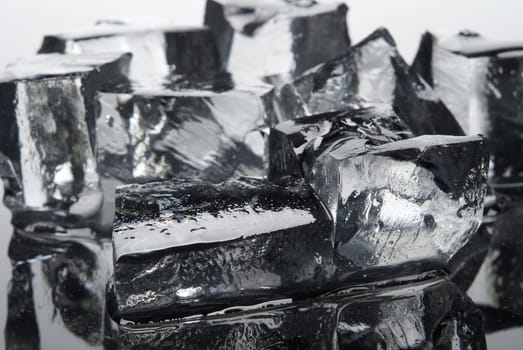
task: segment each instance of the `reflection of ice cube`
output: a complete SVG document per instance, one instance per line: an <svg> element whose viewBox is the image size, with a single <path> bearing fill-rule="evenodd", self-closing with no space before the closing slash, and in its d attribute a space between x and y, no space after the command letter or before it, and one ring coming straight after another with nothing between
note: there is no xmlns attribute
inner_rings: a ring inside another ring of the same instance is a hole
<svg viewBox="0 0 523 350"><path fill-rule="evenodd" d="M477 276L468 292L472 299L479 305L484 306L495 312L485 314L489 328L497 329L507 327L511 323L518 322L523 316L523 274L520 268L514 268L520 265L521 259L521 251L523 247L523 240L521 236L521 226L523 222L523 206L521 201L515 201L503 206L493 225L493 232L487 256L483 263ZM495 325L500 317L504 316L499 325Z"/></svg>

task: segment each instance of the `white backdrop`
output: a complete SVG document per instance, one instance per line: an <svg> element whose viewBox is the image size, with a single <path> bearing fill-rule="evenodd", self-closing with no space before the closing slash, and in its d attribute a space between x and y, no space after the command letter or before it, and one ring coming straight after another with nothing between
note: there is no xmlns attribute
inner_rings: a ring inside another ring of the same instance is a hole
<svg viewBox="0 0 523 350"><path fill-rule="evenodd" d="M441 0L437 1L403 0L349 0L349 25L353 42L358 41L378 26L386 26L393 34L400 49L408 61L412 59L417 47L420 36L427 29L452 33L465 29L475 30L495 38L505 38L510 39L523 38L523 23L519 17L523 12L523 0ZM121 0L96 0L78 1L56 0L0 0L0 68L17 57L32 54L39 47L43 33L54 33L66 30L71 27L89 25L98 19L119 16L152 15L172 18L181 24L200 24L205 0L149 0L145 1Z"/></svg>
<svg viewBox="0 0 523 350"><path fill-rule="evenodd" d="M508 39L523 39L523 22L520 17L523 13L523 0L441 0L437 1L405 0L349 0L349 26L353 42L357 42L379 26L386 26L394 36L403 55L410 63L416 51L420 37L425 30L453 33L465 29L477 31L493 38ZM60 32L72 27L88 26L98 19L142 15L162 16L174 19L181 25L199 24L202 20L204 4L204 0L149 0L145 1L121 0L89 0L85 1L49 0L0 0L0 68L17 58L34 53L40 45L43 34ZM497 333L489 337L489 349L520 349L523 342L523 332L518 330ZM8 224L10 218L7 210L0 204L0 254L5 254L11 233ZM0 306L0 332L2 333L5 317L5 307ZM0 305L5 306L5 289L2 285L0 289ZM3 276L1 283L7 283L9 276ZM0 348L4 345L0 335ZM0 188L0 196L4 190Z"/></svg>

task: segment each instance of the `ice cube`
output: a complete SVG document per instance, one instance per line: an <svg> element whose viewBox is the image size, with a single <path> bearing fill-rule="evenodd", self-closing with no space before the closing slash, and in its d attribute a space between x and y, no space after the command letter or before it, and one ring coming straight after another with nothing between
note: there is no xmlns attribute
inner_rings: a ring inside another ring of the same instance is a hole
<svg viewBox="0 0 523 350"><path fill-rule="evenodd" d="M271 131L270 154L271 178L276 179L288 173L295 175L300 172L311 185L330 211L335 223L335 244L338 254L346 260L352 271L364 271L413 262L438 262L444 266L466 244L479 228L482 219L488 164L488 151L485 139L480 136L447 136L429 135L402 140L406 133L390 115L389 126L372 133L359 126L365 119L341 117L340 121L349 120L355 123L352 132L346 132L347 126L332 128L322 116L305 118L303 124L301 120L289 121L279 124ZM367 118L380 120L371 109L353 112L367 114Z"/></svg>
<svg viewBox="0 0 523 350"><path fill-rule="evenodd" d="M523 42L507 42L490 40L475 33L462 32L454 36L437 35L427 32L423 37L412 68L424 77L431 85L455 116L467 134L482 133L489 137L491 145L492 162L491 173L495 180L519 182L523 173L523 150L523 129L521 125L522 112L523 80L520 66L523 58Z"/></svg>
<svg viewBox="0 0 523 350"><path fill-rule="evenodd" d="M343 54L350 46L346 20L347 6L342 3L318 3L314 1L304 1L264 0L260 1L216 0L208 0L206 5L205 24L211 28L217 39L222 60L226 63L229 71L238 79L248 79L270 76L272 80L285 80L300 74L309 68Z"/></svg>
<svg viewBox="0 0 523 350"><path fill-rule="evenodd" d="M32 219L23 213L34 212L34 219L66 225L94 216L98 211L102 202L102 194L100 190L94 151L95 141L95 94L98 89L125 83L130 55L111 54L77 55L46 54L32 57L9 65L0 76L0 121L3 126L0 131L0 151L5 157L0 158L2 176L7 178L6 185L5 202L13 211L13 220L23 226L30 223Z"/></svg>
<svg viewBox="0 0 523 350"><path fill-rule="evenodd" d="M339 57L310 69L294 80L276 89L277 110L281 121L317 114L340 110L369 103L380 103L389 104L415 135L434 134L463 135L462 130L449 111L426 82L415 74L411 73L409 67L399 53L392 37L386 29L380 28Z"/></svg>
<svg viewBox="0 0 523 350"><path fill-rule="evenodd" d="M319 298L303 301L281 300L250 308L240 308L206 316L196 316L171 321L148 324L119 325L121 345L127 349L153 349L168 348L201 349L403 349L440 348L486 349L481 313L473 303L455 286L441 277L420 281L416 281L400 286L363 286L359 289L346 290Z"/></svg>
<svg viewBox="0 0 523 350"><path fill-rule="evenodd" d="M210 78L217 72L221 71L223 67L213 35L206 27L178 27L168 22L156 21L147 21L143 23L128 20L116 21L106 20L88 28L80 28L67 33L46 36L39 51L41 53L55 52L73 54L113 52L127 52L132 53L132 60L130 68L130 78L134 81L157 83L166 80L173 74L188 76L194 79Z"/></svg>
<svg viewBox="0 0 523 350"><path fill-rule="evenodd" d="M288 178L277 184L253 178L243 178L217 185L193 180L179 180L122 186L117 190L116 205L116 220L113 232L115 267L114 279L115 309L113 317L131 320L154 319L218 308L245 302L262 301L281 295L309 295L325 291L330 284L335 283L332 242L332 222L327 212L310 187L298 179Z"/></svg>

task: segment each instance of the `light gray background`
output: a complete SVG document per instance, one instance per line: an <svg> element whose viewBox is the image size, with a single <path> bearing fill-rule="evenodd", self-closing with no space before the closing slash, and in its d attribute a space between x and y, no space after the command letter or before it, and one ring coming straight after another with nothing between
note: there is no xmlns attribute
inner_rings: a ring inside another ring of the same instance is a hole
<svg viewBox="0 0 523 350"><path fill-rule="evenodd" d="M378 26L386 26L392 33L406 59L410 61L415 53L421 34L427 29L452 33L465 29L476 30L490 37L512 39L523 38L522 32L523 26L520 17L523 12L523 0L444 0L434 1L406 0L353 0L347 2L350 8L349 23L352 38L354 42L360 40ZM119 16L151 15L171 18L182 24L200 24L205 0L149 0L145 1L129 0L87 0L83 1L51 0L0 0L0 67L18 57L31 54L38 48L43 34L64 31L71 27L86 26L98 19Z"/></svg>
<svg viewBox="0 0 523 350"><path fill-rule="evenodd" d="M351 39L357 42L379 26L386 26L396 39L399 48L409 63L416 52L420 37L425 30L447 33L454 33L464 29L474 30L492 38L507 39L523 39L523 23L521 19L523 12L523 0L494 1L490 0L447 0L431 1L409 0L349 0L349 24ZM98 19L120 17L151 15L171 18L181 25L200 24L203 16L204 0L149 0L145 1L119 0L88 0L84 1L50 0L0 0L0 68L17 58L32 54L39 48L43 34L66 31L70 28L88 26ZM489 349L523 349L523 332L518 329L495 333L489 337ZM0 204L0 256L6 257L11 231L9 224L10 215L4 207ZM6 315L6 286L10 278L9 274L1 274L0 281L0 348L4 345L2 338ZM5 258L0 260L1 264L9 264ZM4 266L0 266L3 271L11 269ZM3 196L3 189L0 189L0 195Z"/></svg>

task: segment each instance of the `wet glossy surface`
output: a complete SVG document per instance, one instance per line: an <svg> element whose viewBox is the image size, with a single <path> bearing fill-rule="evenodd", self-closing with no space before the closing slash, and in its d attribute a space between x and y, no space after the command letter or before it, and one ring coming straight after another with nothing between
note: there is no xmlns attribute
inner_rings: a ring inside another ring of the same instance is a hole
<svg viewBox="0 0 523 350"><path fill-rule="evenodd" d="M114 196L106 194L113 194L117 184L150 181L175 177L180 178L197 178L217 183L235 176L265 176L267 170L265 125L269 125L274 118L271 105L272 86L259 82L255 85L220 86L221 80L212 80L207 84L186 82L183 87L180 81L169 88L160 85L147 87L134 83L128 92L99 92L97 100L100 106L96 122L97 141L96 146L98 168L102 181L102 188L106 196L100 222L101 230L110 232L114 208Z"/></svg>

